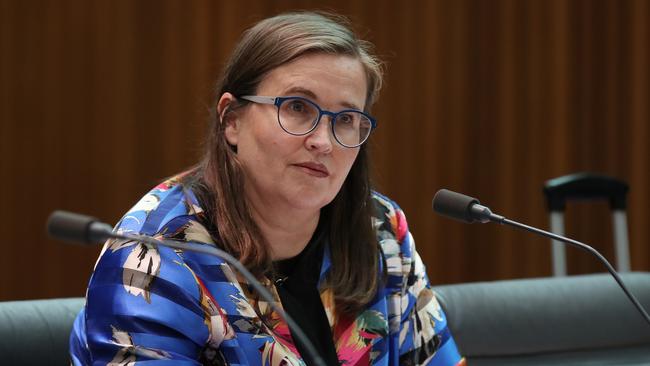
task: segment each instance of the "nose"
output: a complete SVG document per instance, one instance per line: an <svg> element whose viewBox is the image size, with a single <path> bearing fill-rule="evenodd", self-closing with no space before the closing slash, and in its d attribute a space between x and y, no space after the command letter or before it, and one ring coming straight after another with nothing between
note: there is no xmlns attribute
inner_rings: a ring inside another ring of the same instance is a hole
<svg viewBox="0 0 650 366"><path fill-rule="evenodd" d="M331 152L333 147L333 138L331 128L331 117L327 116L322 116L321 120L315 129L310 133L306 136L305 142L307 149L311 151L315 151L326 154Z"/></svg>

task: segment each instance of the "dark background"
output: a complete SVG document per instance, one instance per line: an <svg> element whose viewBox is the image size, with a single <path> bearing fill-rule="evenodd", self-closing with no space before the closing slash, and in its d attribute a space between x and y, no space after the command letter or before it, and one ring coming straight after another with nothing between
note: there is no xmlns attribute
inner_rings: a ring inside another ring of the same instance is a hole
<svg viewBox="0 0 650 366"><path fill-rule="evenodd" d="M432 195L443 186L480 197L484 203L511 218L547 228L548 217L541 189L545 180L576 171L594 171L629 181L629 229L633 270L650 270L649 190L650 6L648 1L509 0L403 1L126 1L112 0L18 1L0 0L0 246L0 300L76 296L82 296L100 247L74 247L47 238L44 227L47 215L56 208L91 214L113 224L154 184L194 163L200 152L217 74L242 31L256 21L289 9L329 9L348 15L361 35L376 44L377 51L387 63L387 83L374 112L380 123L372 142L375 186L398 202L404 210L433 284L551 275L549 241L496 225L464 225L434 215L430 208ZM614 262L610 219L606 203L570 205L567 215L567 233L596 247ZM569 248L570 274L598 272L603 269L593 258Z"/></svg>

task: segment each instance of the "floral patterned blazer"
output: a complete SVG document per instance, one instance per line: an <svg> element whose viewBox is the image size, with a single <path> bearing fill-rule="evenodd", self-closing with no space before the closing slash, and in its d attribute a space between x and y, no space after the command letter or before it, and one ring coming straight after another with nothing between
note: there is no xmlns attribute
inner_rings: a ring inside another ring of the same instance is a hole
<svg viewBox="0 0 650 366"><path fill-rule="evenodd" d="M70 340L71 361L75 365L157 365L161 363L172 365L305 365L296 349L286 323L220 258L132 241L108 240L96 265L87 290L86 305L76 319ZM464 364L447 326L445 316L430 288L423 264L415 249L404 215L396 204L382 195L373 193L376 210L374 223L384 256L388 279L371 303L354 319L337 317L331 290L320 290L321 299L329 321L338 358L341 365L424 365L447 366ZM118 223L116 231L126 233L139 233L161 238L171 238L215 245L212 237L200 222L203 211L194 195L174 178L158 186L142 198ZM326 247L321 270L320 284L327 275L331 261ZM279 297L272 281L263 277L262 282L280 305Z"/></svg>

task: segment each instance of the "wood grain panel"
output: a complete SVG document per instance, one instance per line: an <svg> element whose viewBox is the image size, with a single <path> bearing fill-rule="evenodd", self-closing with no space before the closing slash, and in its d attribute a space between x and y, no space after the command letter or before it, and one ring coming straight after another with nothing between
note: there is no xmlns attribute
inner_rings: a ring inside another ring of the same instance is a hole
<svg viewBox="0 0 650 366"><path fill-rule="evenodd" d="M545 228L549 224L541 188L545 180L576 171L594 171L619 177L631 183L629 215L632 269L650 271L650 208L649 88L650 9L647 0L413 1L397 6L393 1L246 0L237 2L193 1L0 1L0 218L4 231L0 261L0 300L82 295L99 249L68 246L47 238L42 228L49 211L58 208L88 213L114 223L147 190L159 180L191 165L199 156L218 73L243 30L255 21L282 11L305 9L333 10L349 15L355 28L374 44L387 65L386 86L374 111L380 126L371 141L375 187L397 200L404 209L433 283L445 283L550 275L549 242L499 226L468 226L434 216L429 207L435 190L445 187L480 197L488 205L512 218ZM614 261L607 204L572 204L567 211L567 233L592 244ZM603 271L593 259L569 249L570 274Z"/></svg>

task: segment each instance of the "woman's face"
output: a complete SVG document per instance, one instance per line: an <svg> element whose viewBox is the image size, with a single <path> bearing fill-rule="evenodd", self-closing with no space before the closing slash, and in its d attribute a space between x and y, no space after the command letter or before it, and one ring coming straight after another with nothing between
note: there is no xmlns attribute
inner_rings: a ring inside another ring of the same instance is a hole
<svg viewBox="0 0 650 366"><path fill-rule="evenodd" d="M228 142L237 146L237 155L243 166L246 178L245 189L248 199L268 207L305 209L317 211L332 201L340 189L358 154L359 148L346 148L337 143L332 134L330 117L323 116L318 126L312 133L302 136L294 136L287 133L278 125L277 108L273 105L251 103L232 114L225 131ZM257 96L300 96L312 100L323 109L335 112L352 108L363 110L366 96L367 83L363 66L355 57L315 53L302 56L269 72L258 86ZM218 103L221 111L234 97L226 92Z"/></svg>

